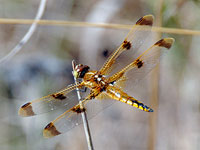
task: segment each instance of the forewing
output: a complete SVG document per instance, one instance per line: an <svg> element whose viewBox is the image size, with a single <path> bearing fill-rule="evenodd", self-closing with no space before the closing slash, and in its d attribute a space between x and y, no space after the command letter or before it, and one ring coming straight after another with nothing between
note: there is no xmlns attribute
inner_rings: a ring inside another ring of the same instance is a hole
<svg viewBox="0 0 200 150"><path fill-rule="evenodd" d="M40 114L48 112L56 109L62 106L65 106L65 108L69 109L71 108L78 103L78 102L75 91L73 93L72 91L76 89L78 87L82 87L82 85L80 84L76 85L70 85L66 88L58 92L41 98L36 100L34 100L23 105L19 110L19 115L24 117L37 115Z"/></svg>
<svg viewBox="0 0 200 150"><path fill-rule="evenodd" d="M128 78L131 77L131 84L133 85L138 81L145 77L144 76L154 68L158 62L159 62L160 58L165 50L166 49L170 49L174 41L174 39L172 38L166 38L162 39L157 42L143 53L134 61L128 65L120 71L114 74L114 75L109 78L109 82L121 82L129 80Z"/></svg>
<svg viewBox="0 0 200 150"><path fill-rule="evenodd" d="M106 74L110 73L111 66L113 65L120 54L124 51L129 50L134 51L134 53L137 53L137 51L139 48L145 41L151 32L149 28L149 30L145 29L146 27L150 27L152 26L154 17L151 15L147 15L139 19L128 34L127 36L118 49L117 48L104 64L100 70L101 74L107 75Z"/></svg>

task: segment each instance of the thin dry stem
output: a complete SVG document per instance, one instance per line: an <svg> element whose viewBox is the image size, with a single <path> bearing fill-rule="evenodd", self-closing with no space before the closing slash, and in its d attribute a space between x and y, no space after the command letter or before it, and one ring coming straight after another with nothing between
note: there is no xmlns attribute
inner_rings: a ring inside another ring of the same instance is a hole
<svg viewBox="0 0 200 150"><path fill-rule="evenodd" d="M43 16L47 1L48 0L41 0L40 3L35 19L33 20L32 21L31 25L29 29L25 35L20 41L7 55L0 59L0 64L1 64L9 60L10 59L19 52L22 48L29 40L35 31L37 27L37 20L38 22L41 18Z"/></svg>
<svg viewBox="0 0 200 150"><path fill-rule="evenodd" d="M159 90L159 79L160 71L159 64L155 69L151 77L150 86L151 86L150 89L151 93L150 100L151 105L153 105L155 110L154 113L150 115L149 126L149 134L148 149L151 150L155 150L156 148L157 132L157 128L158 112L158 108L159 100L158 96ZM157 22L156 23L157 26L162 26L162 12L163 0L157 0L156 3L157 8L156 13ZM160 39L162 36L160 31L157 35L157 39Z"/></svg>
<svg viewBox="0 0 200 150"><path fill-rule="evenodd" d="M91 135L88 121L86 112L82 112L81 114L82 116L83 124L86 138L88 147L88 150L94 150L93 146L92 139ZM80 105L84 105L81 103L82 98L80 93L79 88L76 88L78 98ZM72 63L72 67L74 72L75 66L75 62L73 59ZM75 84L77 84L77 80L75 76L74 75L74 80Z"/></svg>
<svg viewBox="0 0 200 150"><path fill-rule="evenodd" d="M115 24L103 23L96 23L82 22L78 22L59 20L39 20L34 22L40 25L57 26L63 26L80 27L88 27L103 28L120 29L131 29L132 27L132 25ZM174 28L158 27L154 26L152 29L152 31L156 32L167 33L175 34L188 35L200 35L200 31L199 30L181 29ZM34 20L26 19L10 19L0 18L0 24L31 24L35 21ZM146 30L150 29L151 28L146 28Z"/></svg>

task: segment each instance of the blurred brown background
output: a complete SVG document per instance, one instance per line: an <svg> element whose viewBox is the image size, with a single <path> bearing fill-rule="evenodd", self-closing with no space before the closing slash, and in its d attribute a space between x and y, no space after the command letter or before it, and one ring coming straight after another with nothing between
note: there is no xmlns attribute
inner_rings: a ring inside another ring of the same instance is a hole
<svg viewBox="0 0 200 150"><path fill-rule="evenodd" d="M0 65L0 150L75 150L82 149L86 150L87 146L82 125L76 127L65 134L51 139L44 139L42 136L42 129L52 120L64 111L64 109L35 117L25 118L18 116L18 110L21 105L28 101L39 98L63 88L67 85L73 83L73 78L71 74L71 62L74 58L78 63L89 64L91 68L96 69L103 64L106 59L107 53L110 54L123 40L129 30L113 29L57 26L39 25L36 31L19 53L6 63ZM169 36L175 38L176 42L168 53L161 59L160 69L155 70L146 77L136 87L131 95L139 99L156 111L153 113L146 113L122 103L117 102L110 107L104 110L95 117L89 121L95 150L122 150L180 150L200 150L200 144L200 67L200 57L199 44L200 40L199 36L179 34L162 34L158 33L158 35L164 37ZM173 28L199 30L200 20L200 0L167 0L169 1L155 0L150 1L142 0L86 0L82 1L74 0L48 0L46 8L42 19L53 20L79 21L99 23L133 24L142 16L148 14L154 14L156 23L154 25ZM0 18L27 19L32 19L35 17L40 1L38 0L0 0ZM21 39L29 29L30 25L22 25L4 24L0 23L0 58L4 57Z"/></svg>

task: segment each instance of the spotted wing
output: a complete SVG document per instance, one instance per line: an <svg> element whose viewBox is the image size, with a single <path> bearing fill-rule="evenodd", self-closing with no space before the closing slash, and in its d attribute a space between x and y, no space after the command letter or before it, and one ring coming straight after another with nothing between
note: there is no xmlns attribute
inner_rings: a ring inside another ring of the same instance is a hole
<svg viewBox="0 0 200 150"><path fill-rule="evenodd" d="M82 118L81 114L82 112L86 112L87 118L90 119L96 115L102 110L111 105L114 101L115 100L93 100L95 99L89 100L88 97L92 96L90 95L88 95L82 102L83 106L82 104L83 107L80 106L80 104L78 104L69 110L68 110L56 119L48 124L44 129L43 132L43 136L46 138L48 138L56 136L60 134L62 134L79 125L82 124Z"/></svg>
<svg viewBox="0 0 200 150"><path fill-rule="evenodd" d="M109 73L112 65L114 64L118 56L123 52L127 50L133 49L131 50L135 53L138 49L144 42L148 36L151 32L150 30L146 30L143 28L147 27L151 27L152 26L154 17L151 15L146 15L139 19L128 34L124 41L123 42L118 49L117 48L104 64L100 70L100 73L105 75Z"/></svg>
<svg viewBox="0 0 200 150"><path fill-rule="evenodd" d="M69 109L78 103L77 99L78 98L74 96L77 95L71 91L75 90L77 87L79 88L83 86L82 84L77 84L79 85L70 85L66 88L65 89L53 94L43 97L39 99L34 100L23 105L19 110L19 115L25 117L32 116L48 112L52 110L54 110L58 108L59 107L64 106Z"/></svg>
<svg viewBox="0 0 200 150"><path fill-rule="evenodd" d="M48 124L44 129L43 131L43 135L45 138L49 138L63 133L68 131L78 125L82 123L81 115L81 111L79 112L77 111L76 113L76 107L77 109L79 105L76 106L72 108L73 109L68 110L56 119ZM84 110L83 108L82 112Z"/></svg>
<svg viewBox="0 0 200 150"><path fill-rule="evenodd" d="M165 48L170 49L174 41L174 39L172 38L165 38L163 39L162 39L157 42L144 52L135 60L120 71L111 76L108 80L112 83L113 82L119 82L123 80L127 80L126 73L130 71L131 79L132 77L131 83L134 84L134 82L139 80L141 79L149 72L154 68L159 61L159 59L163 52L163 49L160 48Z"/></svg>

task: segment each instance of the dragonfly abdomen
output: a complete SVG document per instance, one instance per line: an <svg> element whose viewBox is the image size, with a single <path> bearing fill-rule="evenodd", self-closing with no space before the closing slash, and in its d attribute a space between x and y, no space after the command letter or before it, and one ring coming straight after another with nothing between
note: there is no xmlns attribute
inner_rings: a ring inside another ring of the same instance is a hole
<svg viewBox="0 0 200 150"><path fill-rule="evenodd" d="M130 96L126 97L122 96L120 100L120 101L125 102L125 103L140 109L147 112L153 112L153 109L152 109L141 102L132 97L128 97Z"/></svg>
<svg viewBox="0 0 200 150"><path fill-rule="evenodd" d="M141 102L130 96L121 90L113 86L110 86L106 88L107 92L111 98L122 102L137 108L144 111L149 112L153 112L153 109L152 109Z"/></svg>

